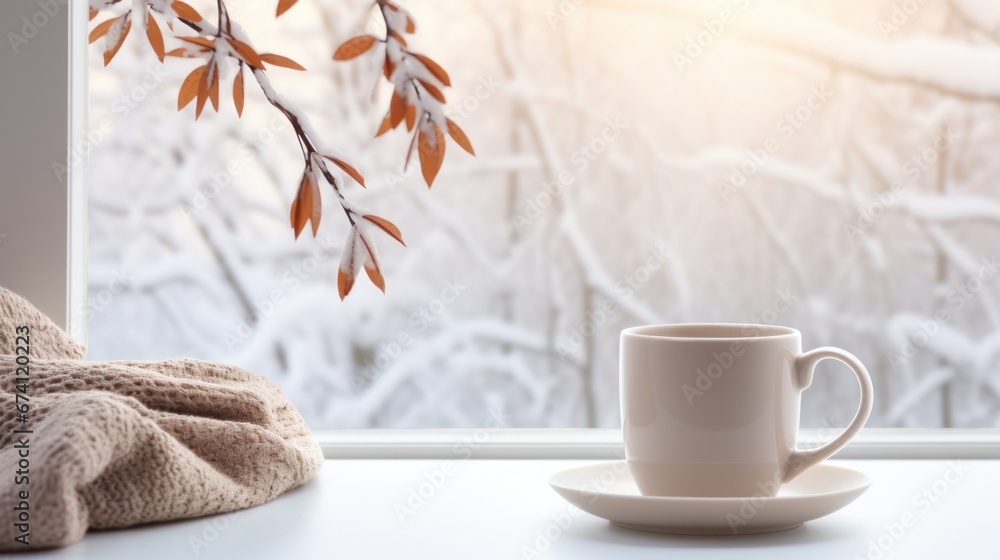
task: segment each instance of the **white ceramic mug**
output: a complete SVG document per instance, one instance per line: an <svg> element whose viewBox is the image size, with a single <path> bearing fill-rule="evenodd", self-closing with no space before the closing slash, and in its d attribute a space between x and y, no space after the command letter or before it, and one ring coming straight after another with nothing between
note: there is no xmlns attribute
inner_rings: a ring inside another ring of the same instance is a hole
<svg viewBox="0 0 1000 560"><path fill-rule="evenodd" d="M633 327L622 331L620 363L622 419L627 463L641 494L651 496L703 496L707 497L775 495L780 486L835 453L860 431L871 411L873 400L872 382L862 362L844 350L826 347L802 353L800 331L780 326L726 324L677 324ZM861 402L853 421L836 439L814 450L796 449L801 393L810 385L817 362L830 358L844 362L854 371L861 386Z"/></svg>

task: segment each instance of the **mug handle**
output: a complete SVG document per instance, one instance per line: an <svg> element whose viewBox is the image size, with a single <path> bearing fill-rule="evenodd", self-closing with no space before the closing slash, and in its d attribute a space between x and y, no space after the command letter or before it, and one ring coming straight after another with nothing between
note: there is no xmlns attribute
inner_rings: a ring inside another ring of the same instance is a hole
<svg viewBox="0 0 1000 560"><path fill-rule="evenodd" d="M782 483L787 483L809 468L833 455L855 437L867 421L873 406L873 386L870 376L865 367L855 356L843 350L832 347L822 347L799 355L794 362L794 385L801 391L807 389L811 383L816 365L821 361L827 359L835 359L849 366L857 377L861 390L860 404L854 418L845 430L834 440L816 449L804 450L795 449L789 455L782 477Z"/></svg>

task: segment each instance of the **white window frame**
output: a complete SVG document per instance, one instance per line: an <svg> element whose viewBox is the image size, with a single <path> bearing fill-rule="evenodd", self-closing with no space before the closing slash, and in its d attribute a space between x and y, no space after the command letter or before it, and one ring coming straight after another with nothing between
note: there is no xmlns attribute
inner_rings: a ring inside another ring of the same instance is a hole
<svg viewBox="0 0 1000 560"><path fill-rule="evenodd" d="M586 459L605 460L622 457L622 431L615 429L501 429L492 431L485 429L344 430L316 430L315 434L328 458L426 459L485 458L528 459ZM868 428L836 455L840 459L940 459L945 458L1000 459L1000 429L876 429ZM85 303L87 298L86 164L75 168L72 175L69 202L70 239L67 257L70 263L65 289L71 303L68 328L83 341L86 331ZM87 22L85 2L71 2L71 140L73 144L85 141L88 99L87 74ZM829 436L820 431L805 429L800 434L800 445L815 445Z"/></svg>
<svg viewBox="0 0 1000 560"><path fill-rule="evenodd" d="M88 251L89 243L88 224L88 159L84 157L81 165L71 167L70 177L68 211L69 228L68 253L68 274L66 290L68 306L68 319L67 330L80 344L87 345L87 321ZM69 1L68 5L70 20L69 26L70 94L69 103L70 127L69 151L87 142L88 116L89 112L88 41L89 2Z"/></svg>

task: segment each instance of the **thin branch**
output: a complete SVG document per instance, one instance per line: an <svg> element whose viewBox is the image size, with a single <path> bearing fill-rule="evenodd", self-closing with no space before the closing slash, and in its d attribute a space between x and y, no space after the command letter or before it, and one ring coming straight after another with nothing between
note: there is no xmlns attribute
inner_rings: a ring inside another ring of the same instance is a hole
<svg viewBox="0 0 1000 560"><path fill-rule="evenodd" d="M317 148L317 143L306 130L312 129L307 116L301 114L281 97L273 87L269 78L263 70L256 68L251 68L254 77L268 102L284 115L292 126L300 145L307 167L317 165L319 170L332 187L351 227L356 226L356 218L361 217L347 201L342 191L342 182L332 173L323 157L328 154L321 154ZM242 37L235 37L233 30L242 31L242 28L229 17L223 0L217 0L219 7L219 25L224 26L229 30L225 33L206 25L179 18L177 19L200 35L215 38L233 38L244 42L253 47L252 43L246 33L239 33ZM243 60L230 54L232 58L242 63Z"/></svg>

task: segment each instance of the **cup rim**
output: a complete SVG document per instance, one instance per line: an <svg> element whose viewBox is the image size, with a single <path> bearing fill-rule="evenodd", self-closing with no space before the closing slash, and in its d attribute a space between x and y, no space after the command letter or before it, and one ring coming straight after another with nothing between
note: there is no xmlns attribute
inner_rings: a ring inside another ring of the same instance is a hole
<svg viewBox="0 0 1000 560"><path fill-rule="evenodd" d="M707 341L711 342L757 340L801 336L801 332L794 328L777 325L770 325L747 323L672 323L666 324L641 325L624 329L621 333L622 337L634 337L650 340L691 341ZM697 334L704 331L710 333L715 331L719 334Z"/></svg>

